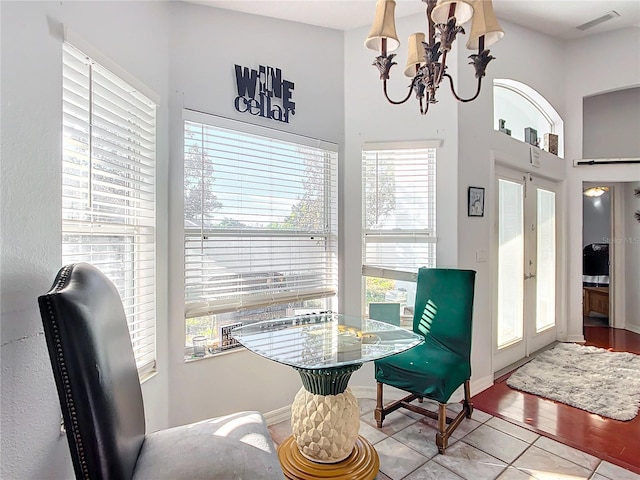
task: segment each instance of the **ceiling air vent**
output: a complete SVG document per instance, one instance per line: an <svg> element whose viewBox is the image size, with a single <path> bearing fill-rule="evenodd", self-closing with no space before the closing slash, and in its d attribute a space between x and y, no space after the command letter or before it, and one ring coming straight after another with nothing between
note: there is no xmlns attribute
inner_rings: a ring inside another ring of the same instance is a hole
<svg viewBox="0 0 640 480"><path fill-rule="evenodd" d="M611 11L595 19L585 23L576 27L579 30L584 31L596 26L607 21L620 16L620 14L615 11Z"/></svg>

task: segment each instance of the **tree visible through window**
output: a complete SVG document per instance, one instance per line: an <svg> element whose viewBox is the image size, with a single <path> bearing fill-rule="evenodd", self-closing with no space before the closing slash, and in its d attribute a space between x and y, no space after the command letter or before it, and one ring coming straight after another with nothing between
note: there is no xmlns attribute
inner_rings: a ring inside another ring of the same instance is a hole
<svg viewBox="0 0 640 480"><path fill-rule="evenodd" d="M190 221L196 224L205 220L202 217L204 211L213 213L221 208L221 204L217 199L214 189L215 177L213 172L204 172L201 167L211 163L207 157L209 155L203 149L200 143L194 141L186 143L188 146L185 152L184 161L184 213L185 221ZM188 139L192 140L194 135L192 132L187 132Z"/></svg>
<svg viewBox="0 0 640 480"><path fill-rule="evenodd" d="M364 209L365 229L373 229L378 225L383 225L386 218L394 211L396 204L396 191L395 166L393 162L387 162L381 161L376 157L375 161L372 160L363 162L363 177Z"/></svg>

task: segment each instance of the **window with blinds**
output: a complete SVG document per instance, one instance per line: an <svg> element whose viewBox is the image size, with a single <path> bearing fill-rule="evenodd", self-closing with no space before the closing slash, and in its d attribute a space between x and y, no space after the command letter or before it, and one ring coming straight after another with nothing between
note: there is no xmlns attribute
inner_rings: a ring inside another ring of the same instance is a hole
<svg viewBox="0 0 640 480"><path fill-rule="evenodd" d="M120 294L126 315L136 363L141 377L155 368L155 153L156 105L131 86L66 42L63 46L63 133L62 186L62 257L64 263L85 262L93 264L112 280Z"/></svg>
<svg viewBox="0 0 640 480"><path fill-rule="evenodd" d="M186 346L193 345L193 336L203 336L210 353L231 346L223 327L232 323L247 323L331 308L331 302L337 291L337 145L195 112L185 111L184 134L184 235Z"/></svg>
<svg viewBox="0 0 640 480"><path fill-rule="evenodd" d="M400 272L414 273L422 266L435 266L436 240L436 148L427 143L419 147L405 148L388 145L366 145L363 151L362 163L363 239L363 274L365 278L364 312L368 312L370 302L396 302L412 308L415 287L411 282L400 280L411 277Z"/></svg>

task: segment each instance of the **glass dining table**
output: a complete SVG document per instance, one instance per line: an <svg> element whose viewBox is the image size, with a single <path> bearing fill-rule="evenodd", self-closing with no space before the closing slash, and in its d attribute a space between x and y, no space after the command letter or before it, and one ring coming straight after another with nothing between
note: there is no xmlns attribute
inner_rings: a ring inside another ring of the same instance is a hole
<svg viewBox="0 0 640 480"><path fill-rule="evenodd" d="M348 387L349 377L365 363L399 353L422 343L423 337L401 327L370 319L327 312L303 315L261 322L235 328L230 335L252 352L269 359L290 366L299 372L303 386L296 395L292 404L292 434L277 448L284 475L290 479L311 480L318 479L373 480L379 469L379 459L374 447L359 434L360 414L357 400Z"/></svg>

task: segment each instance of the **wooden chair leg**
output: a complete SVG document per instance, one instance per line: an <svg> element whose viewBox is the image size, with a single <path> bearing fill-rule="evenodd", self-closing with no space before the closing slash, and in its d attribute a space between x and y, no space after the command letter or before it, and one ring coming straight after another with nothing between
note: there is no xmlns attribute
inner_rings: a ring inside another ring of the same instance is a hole
<svg viewBox="0 0 640 480"><path fill-rule="evenodd" d="M458 413L454 419L450 420L446 419L446 404L439 404L438 417L438 432L436 435L436 443L440 454L444 454L447 447L449 438L455 430L462 422L464 418L471 419L473 409L473 405L471 401L470 388L470 380L466 380L464 383L464 397L462 410Z"/></svg>
<svg viewBox="0 0 640 480"><path fill-rule="evenodd" d="M471 402L470 387L470 380L466 380L464 383L464 407L466 411L466 418L471 419L473 411L473 403Z"/></svg>
<svg viewBox="0 0 640 480"><path fill-rule="evenodd" d="M375 410L374 415L378 428L381 428L383 421L385 417L383 399L383 384L377 381L377 401Z"/></svg>
<svg viewBox="0 0 640 480"><path fill-rule="evenodd" d="M440 403L438 407L438 432L436 435L436 444L438 448L440 454L444 454L448 444L447 424L446 419L446 404Z"/></svg>

